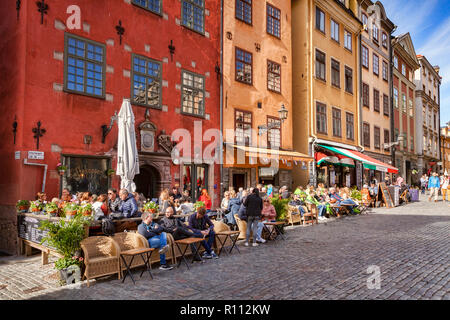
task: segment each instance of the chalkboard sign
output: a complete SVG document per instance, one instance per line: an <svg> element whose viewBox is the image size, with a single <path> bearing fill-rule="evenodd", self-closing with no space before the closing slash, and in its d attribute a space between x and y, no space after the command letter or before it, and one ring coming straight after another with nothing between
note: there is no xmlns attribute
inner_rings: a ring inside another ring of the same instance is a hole
<svg viewBox="0 0 450 320"><path fill-rule="evenodd" d="M394 204L390 193L388 188L384 182L380 182L382 183L379 183L379 187L378 196L380 196L381 194L382 198L381 199L379 198L378 200L382 200L385 204L387 208L393 208L394 206Z"/></svg>
<svg viewBox="0 0 450 320"><path fill-rule="evenodd" d="M31 241L36 243L41 244L41 240L47 235L48 231L44 230L39 230L39 225L40 227L41 220L33 217L22 215L18 215L18 233L20 238Z"/></svg>

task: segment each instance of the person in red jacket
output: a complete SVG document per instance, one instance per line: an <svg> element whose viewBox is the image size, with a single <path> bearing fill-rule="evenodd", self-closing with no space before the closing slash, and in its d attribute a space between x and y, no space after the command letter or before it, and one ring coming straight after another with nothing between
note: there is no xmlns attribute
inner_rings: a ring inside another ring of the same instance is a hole
<svg viewBox="0 0 450 320"><path fill-rule="evenodd" d="M205 203L205 208L207 211L208 213L211 209L212 205L211 199L206 189L202 189L202 193L200 197L199 196L199 201L201 201Z"/></svg>

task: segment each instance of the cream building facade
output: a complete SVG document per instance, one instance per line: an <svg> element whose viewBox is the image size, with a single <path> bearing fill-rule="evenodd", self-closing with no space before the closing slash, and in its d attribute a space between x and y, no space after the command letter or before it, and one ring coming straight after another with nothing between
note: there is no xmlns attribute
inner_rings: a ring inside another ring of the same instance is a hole
<svg viewBox="0 0 450 320"><path fill-rule="evenodd" d="M438 66L432 66L426 57L422 55L416 55L421 67L414 72L414 82L416 86L415 98L416 118L416 144L418 156L418 171L421 173L428 173L429 170L437 170L440 156L439 147L440 113L440 91L441 79Z"/></svg>

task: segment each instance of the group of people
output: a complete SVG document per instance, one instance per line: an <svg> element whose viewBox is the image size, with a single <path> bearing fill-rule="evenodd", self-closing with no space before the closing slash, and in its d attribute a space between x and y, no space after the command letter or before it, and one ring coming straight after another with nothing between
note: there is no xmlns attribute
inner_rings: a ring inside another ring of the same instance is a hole
<svg viewBox="0 0 450 320"><path fill-rule="evenodd" d="M420 179L421 190L422 194L425 194L425 190L429 189L430 193L427 201L431 201L434 196L434 202L437 202L439 193L440 190L442 195L444 203L450 198L450 179L446 171L440 178L437 172L432 172L430 176L424 174Z"/></svg>
<svg viewBox="0 0 450 320"><path fill-rule="evenodd" d="M266 241L262 236L262 232L264 228L264 222L276 220L277 212L272 204L272 200L275 196L275 190L270 184L267 188L259 184L254 188L245 189L239 188L238 193L232 188L224 193L224 197L221 203L221 208L225 215L226 222L232 227L236 227L237 223L235 218L235 214L240 219L247 222L246 237L244 245L249 246L250 235L252 230L254 236L252 246L256 246L260 243L265 243ZM331 188L327 189L323 184L319 184L317 188L310 184L305 190L300 186L292 193L288 190L287 186L282 186L276 194L281 199L289 199L289 205L296 207L301 216L308 211L308 204L313 204L317 206L320 220L326 220L328 214L332 213L330 206L332 204L337 207L346 206L352 214L354 209L358 204L350 196L350 192L349 188ZM269 232L272 227L268 226Z"/></svg>
<svg viewBox="0 0 450 320"><path fill-rule="evenodd" d="M218 255L214 252L213 247L215 237L214 224L206 213L206 207L199 207L196 212L189 216L187 225L179 218L174 217L175 212L172 206L167 206L164 210L164 216L158 223L153 221L154 215L149 212L144 212L141 217L142 222L138 227L138 233L145 237L148 241L151 248L159 248L160 260L160 270L169 270L174 267L167 265L165 254L169 247L167 243L167 233L170 233L176 241L177 240L192 237L205 239L200 244L206 249L201 258L194 244L190 245L192 253L197 252L197 254L193 257L194 261L200 261L203 259L218 259Z"/></svg>

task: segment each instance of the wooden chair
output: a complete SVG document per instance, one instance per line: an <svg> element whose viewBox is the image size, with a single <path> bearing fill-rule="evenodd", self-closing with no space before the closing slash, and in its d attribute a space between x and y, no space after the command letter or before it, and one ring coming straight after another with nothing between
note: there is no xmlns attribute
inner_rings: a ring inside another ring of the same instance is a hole
<svg viewBox="0 0 450 320"><path fill-rule="evenodd" d="M307 203L308 212L304 213L302 219L304 225L309 224L314 224L314 223L318 224L318 210L316 205L311 203Z"/></svg>
<svg viewBox="0 0 450 320"><path fill-rule="evenodd" d="M89 279L95 278L118 273L118 279L120 279L121 275L119 264L120 251L120 247L111 237L101 236L94 236L86 238L81 241L81 245L84 255L85 271L83 277L87 279L87 285L89 288Z"/></svg>
<svg viewBox="0 0 450 320"><path fill-rule="evenodd" d="M400 195L400 199L402 199L405 203L409 203L407 196L408 192L409 192L408 189L405 189L403 193Z"/></svg>
<svg viewBox="0 0 450 320"><path fill-rule="evenodd" d="M288 224L291 224L292 226L296 223L302 224L302 217L298 208L294 206L290 206L289 204L288 208L287 219Z"/></svg>

